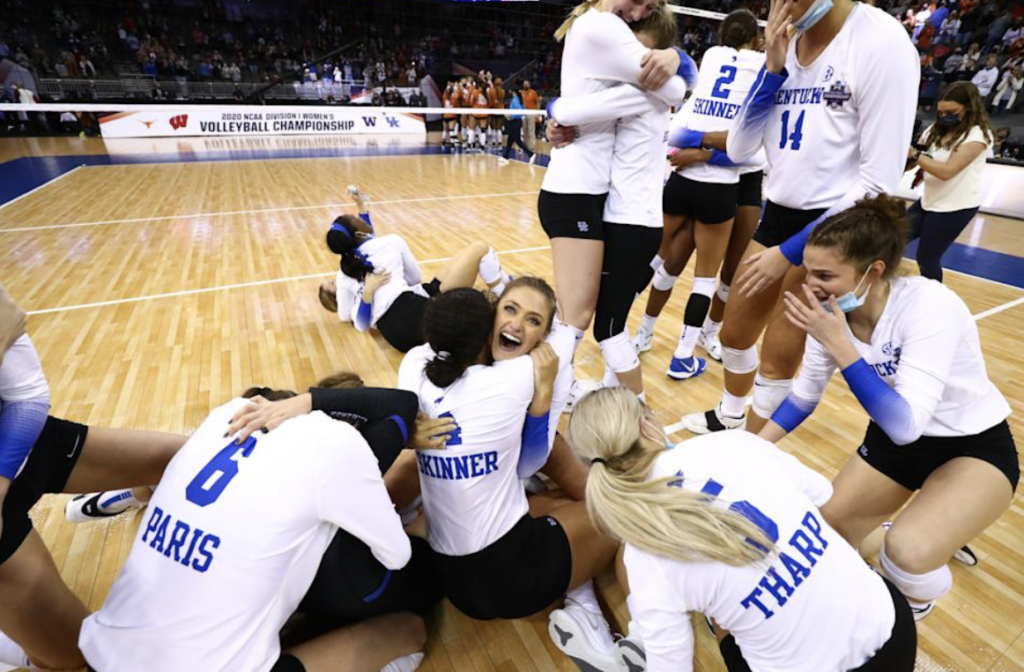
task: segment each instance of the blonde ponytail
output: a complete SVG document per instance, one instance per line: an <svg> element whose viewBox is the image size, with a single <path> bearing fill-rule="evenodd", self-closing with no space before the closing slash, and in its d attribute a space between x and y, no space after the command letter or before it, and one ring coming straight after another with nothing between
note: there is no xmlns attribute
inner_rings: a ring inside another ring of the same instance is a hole
<svg viewBox="0 0 1024 672"><path fill-rule="evenodd" d="M647 552L687 562L715 561L734 566L743 566L763 560L774 546L762 530L747 518L719 505L706 494L683 488L679 478L665 478L649 481L647 477L661 449L645 447L640 430L643 408L633 393L626 388L616 387L599 390L585 397L573 412L567 432L569 443L579 455L593 462L586 487L587 508L593 522L613 536Z"/></svg>
<svg viewBox="0 0 1024 672"><path fill-rule="evenodd" d="M585 0L581 4L577 5L569 14L567 18L554 34L556 41L562 41L568 33L575 20L591 9L597 7L601 0Z"/></svg>

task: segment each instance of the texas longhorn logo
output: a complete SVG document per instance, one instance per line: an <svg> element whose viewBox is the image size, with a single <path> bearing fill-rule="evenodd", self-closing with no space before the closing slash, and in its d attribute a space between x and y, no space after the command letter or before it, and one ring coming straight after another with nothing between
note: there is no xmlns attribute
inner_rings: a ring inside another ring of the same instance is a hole
<svg viewBox="0 0 1024 672"><path fill-rule="evenodd" d="M170 119L170 124L174 130L178 130L187 126L188 118L188 114L184 114L175 116Z"/></svg>

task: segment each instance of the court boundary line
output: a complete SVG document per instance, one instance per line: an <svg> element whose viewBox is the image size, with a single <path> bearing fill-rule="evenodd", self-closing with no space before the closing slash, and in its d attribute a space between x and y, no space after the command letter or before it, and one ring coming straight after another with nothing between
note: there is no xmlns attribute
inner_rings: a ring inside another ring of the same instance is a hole
<svg viewBox="0 0 1024 672"><path fill-rule="evenodd" d="M25 312L29 316L42 315L120 305L167 298L171 298L260 286L334 276L337 271L309 274L211 287L186 290L150 295L67 306L63 306L36 310ZM505 255L523 253L545 250L549 250L551 246L537 246L533 247L496 251L496 255ZM419 261L420 264L432 264L450 261L455 257L447 257Z"/></svg>
<svg viewBox="0 0 1024 672"><path fill-rule="evenodd" d="M179 219L202 218L310 210L332 208L355 207L354 203L346 202L258 209L218 212L117 219L87 222L7 228L0 228L0 233L18 233L59 229L79 228L130 223L141 223ZM371 206L377 206L453 200L464 200L480 198L493 198L513 196L535 195L537 191L522 191L516 192L459 195L371 201ZM78 168L61 176L66 176ZM28 196L31 191L22 196Z"/></svg>
<svg viewBox="0 0 1024 672"><path fill-rule="evenodd" d="M7 202L0 204L0 210L1 210L31 195L80 170L86 167L84 164L75 167L68 171L63 173L24 193Z"/></svg>

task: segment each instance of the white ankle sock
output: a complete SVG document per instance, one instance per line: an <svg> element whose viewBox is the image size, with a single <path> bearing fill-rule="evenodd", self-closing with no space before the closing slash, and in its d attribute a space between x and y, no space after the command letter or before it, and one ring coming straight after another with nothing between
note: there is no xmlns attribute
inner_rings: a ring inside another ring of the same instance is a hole
<svg viewBox="0 0 1024 672"><path fill-rule="evenodd" d="M23 667L27 669L39 669L29 664L29 659L23 648L16 643L4 633L0 632L0 664L12 665L16 667Z"/></svg>
<svg viewBox="0 0 1024 672"><path fill-rule="evenodd" d="M733 395L726 390L723 390L723 394L721 402L721 411L723 415L734 418L740 418L744 416L745 412L745 406L746 398Z"/></svg>
<svg viewBox="0 0 1024 672"><path fill-rule="evenodd" d="M653 334L658 317L656 316L650 316L645 313L642 318L641 329L649 333Z"/></svg>
<svg viewBox="0 0 1024 672"><path fill-rule="evenodd" d="M566 598L572 600L580 605L587 611L594 614L602 614L594 589L593 580L585 582L578 587L570 591L566 594Z"/></svg>
<svg viewBox="0 0 1024 672"><path fill-rule="evenodd" d="M717 334L721 327L722 322L717 322L713 321L709 316L705 321L701 331L705 334L705 337L709 337Z"/></svg>

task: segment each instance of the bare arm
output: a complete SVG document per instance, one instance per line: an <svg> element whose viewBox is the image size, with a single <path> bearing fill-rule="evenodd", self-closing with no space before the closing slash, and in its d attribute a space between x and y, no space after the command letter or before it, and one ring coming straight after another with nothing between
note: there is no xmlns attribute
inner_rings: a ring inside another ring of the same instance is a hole
<svg viewBox="0 0 1024 672"><path fill-rule="evenodd" d="M960 145L954 150L947 161L943 162L924 155L919 156L917 163L924 171L943 181L947 181L960 173L988 148L984 142L967 142Z"/></svg>

